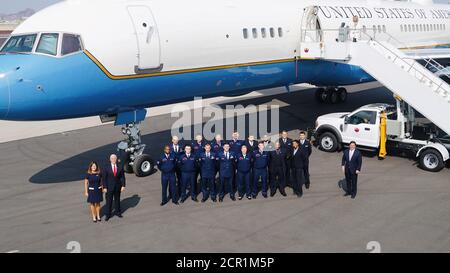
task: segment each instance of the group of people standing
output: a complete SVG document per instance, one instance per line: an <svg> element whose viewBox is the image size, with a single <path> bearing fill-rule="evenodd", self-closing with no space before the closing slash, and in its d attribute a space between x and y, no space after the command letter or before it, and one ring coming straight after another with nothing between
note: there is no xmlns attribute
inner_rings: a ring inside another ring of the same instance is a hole
<svg viewBox="0 0 450 273"><path fill-rule="evenodd" d="M237 194L239 201L245 197L250 200L256 198L261 191L263 198L267 198L270 190L270 197L274 196L278 190L283 197L287 195L285 189L289 182L292 186L295 194L301 198L303 194L303 187L310 188L309 159L312 152L311 144L306 138L306 132L300 132L299 139L295 140L289 139L287 131L283 131L277 141L273 144L266 135L261 141L256 141L254 136L249 136L246 141L240 140L238 132L233 132L231 141L223 141L221 135L216 135L214 140L210 142L205 141L199 134L193 142L182 145L176 135L172 139L172 143L165 146L162 155L158 158L157 167L161 171L162 197L161 207L165 205L171 200L175 204L183 203L190 197L193 201L198 202L197 196L202 193L201 202L206 202L210 197L213 202L222 202L227 193L234 202ZM200 177L200 189L196 186Z"/></svg>
<svg viewBox="0 0 450 273"><path fill-rule="evenodd" d="M215 139L210 142L204 141L202 136L198 135L192 143L182 145L176 136L172 137L172 143L164 146L164 150L157 162L157 166L161 173L162 193L162 199L161 206L166 205L171 199L174 204L184 203L190 196L193 201L198 202L197 196L201 193L202 197L201 202L206 202L210 197L213 202L222 202L227 193L234 202L237 194L239 200L245 198L256 199L260 190L264 198L268 198L269 189L272 198L279 189L280 195L287 196L285 189L289 183L292 187L294 194L301 198L303 194L303 187L310 189L309 159L312 152L311 142L307 140L305 131L300 132L298 140L289 139L287 131L283 131L278 140L273 144L266 135L260 142L250 135L246 141L239 140L239 132L234 132L230 141L223 141L220 135L216 135ZM121 194L125 189L126 185L125 172L116 155L112 153L109 163L102 170L96 162L90 162L84 182L84 192L90 205L92 218L95 223L101 221L100 209L104 194L106 198L105 222L110 220L114 203L115 213L119 218L123 218L120 203ZM348 149L344 151L342 159L342 170L345 175L346 181L345 196L356 197L358 176L361 172L362 160L361 152L356 148L356 143L352 141ZM197 182L200 177L200 187L197 189Z"/></svg>

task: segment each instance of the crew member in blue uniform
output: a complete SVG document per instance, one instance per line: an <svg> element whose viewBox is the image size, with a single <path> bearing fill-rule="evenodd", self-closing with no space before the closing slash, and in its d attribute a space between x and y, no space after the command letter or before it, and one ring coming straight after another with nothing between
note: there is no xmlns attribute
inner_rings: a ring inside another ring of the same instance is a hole
<svg viewBox="0 0 450 273"><path fill-rule="evenodd" d="M196 183L195 177L196 165L196 161L195 157L192 153L192 148L190 145L186 145L184 149L186 151L178 158L177 163L181 171L181 203L184 203L187 198L188 198L188 194L186 192L189 185L190 187L190 193L192 201L198 202L196 195L195 185Z"/></svg>
<svg viewBox="0 0 450 273"><path fill-rule="evenodd" d="M306 139L306 132L302 131L299 135L300 139L299 140L300 147L300 151L303 155L304 161L304 166L303 164L304 170L305 186L306 190L310 188L310 182L309 163L309 159L312 153L312 147L310 141Z"/></svg>
<svg viewBox="0 0 450 273"><path fill-rule="evenodd" d="M239 139L239 132L235 131L234 131L232 135L232 140L231 140L228 142L230 146L230 151L236 155L240 153L241 151L241 147L244 143L243 141Z"/></svg>
<svg viewBox="0 0 450 273"><path fill-rule="evenodd" d="M258 182L261 178L262 186L262 194L264 198L267 198L267 169L269 161L269 156L267 151L263 151L265 147L263 142L258 143L258 150L253 152L253 185L252 198L256 198L258 191Z"/></svg>
<svg viewBox="0 0 450 273"><path fill-rule="evenodd" d="M198 158L198 162L200 167L201 173L201 185L202 193L203 197L201 201L203 203L207 201L210 195L213 202L216 202L215 175L216 177L216 163L217 165L215 153L211 152L211 145L206 143L205 147L205 151L201 153L201 154Z"/></svg>
<svg viewBox="0 0 450 273"><path fill-rule="evenodd" d="M230 146L227 142L223 147L224 151L219 154L217 158L219 165L219 177L220 181L219 185L219 202L223 202L223 199L227 191L230 195L230 198L235 202L235 194L233 188L233 181L235 172L234 167L235 169L235 156L230 150Z"/></svg>
<svg viewBox="0 0 450 273"><path fill-rule="evenodd" d="M205 143L203 140L203 138L201 134L197 135L195 141L192 142L192 148L194 156L197 159L204 150L204 147ZM195 183L197 186L198 179L200 174L200 170L198 164L196 165L195 178ZM200 193L196 191L196 194Z"/></svg>
<svg viewBox="0 0 450 273"><path fill-rule="evenodd" d="M222 137L220 134L217 134L214 139L211 143L212 151L217 155L223 151L224 140L223 142Z"/></svg>
<svg viewBox="0 0 450 273"><path fill-rule="evenodd" d="M177 190L175 173L176 163L176 158L175 154L170 152L170 146L166 145L164 148L164 153L160 157L157 162L157 166L161 173L162 197L161 207L167 204L169 200L168 198L168 194L167 190L169 189L171 199L174 204L178 205L178 195Z"/></svg>
<svg viewBox="0 0 450 273"><path fill-rule="evenodd" d="M237 171L236 173L237 185L237 189L239 196L239 200L242 200L245 194L250 201L252 199L251 178L252 158L251 153L249 153L246 145L242 145L241 149L241 153L237 156L236 161L236 167Z"/></svg>
<svg viewBox="0 0 450 273"><path fill-rule="evenodd" d="M285 150L282 149L280 143L276 141L275 146L275 150L270 152L270 162L269 166L271 175L270 184L271 193L270 194L272 198L276 193L278 188L280 192L283 196L286 196L285 190L286 184L286 175L287 163L286 165L287 158Z"/></svg>

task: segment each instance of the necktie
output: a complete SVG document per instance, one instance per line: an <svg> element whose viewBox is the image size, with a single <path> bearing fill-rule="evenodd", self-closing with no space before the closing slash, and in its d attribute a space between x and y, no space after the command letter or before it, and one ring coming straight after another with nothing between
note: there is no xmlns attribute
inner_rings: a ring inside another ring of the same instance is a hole
<svg viewBox="0 0 450 273"><path fill-rule="evenodd" d="M207 152L206 157L209 158L209 153L208 154Z"/></svg>
<svg viewBox="0 0 450 273"><path fill-rule="evenodd" d="M229 156L227 152L226 155L227 161L229 158Z"/></svg>
<svg viewBox="0 0 450 273"><path fill-rule="evenodd" d="M178 145L176 145L175 148L175 152L178 153Z"/></svg>
<svg viewBox="0 0 450 273"><path fill-rule="evenodd" d="M117 171L115 163L113 166L113 171L115 177L117 175Z"/></svg>

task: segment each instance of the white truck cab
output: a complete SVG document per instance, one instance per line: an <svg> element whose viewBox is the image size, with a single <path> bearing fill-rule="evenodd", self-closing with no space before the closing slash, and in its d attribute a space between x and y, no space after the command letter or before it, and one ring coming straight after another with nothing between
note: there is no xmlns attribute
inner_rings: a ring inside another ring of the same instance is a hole
<svg viewBox="0 0 450 273"><path fill-rule="evenodd" d="M352 141L355 141L360 149L367 150L376 151L380 148L381 134L381 114L386 113L386 146L388 150L395 149L410 152L418 159L421 167L426 170L436 172L445 167L445 162L450 158L449 154L450 148L450 137L441 131L424 118L416 118L414 110L399 98L397 98L397 106L382 103L372 104L361 107L352 112L332 113L318 117L315 125L314 138L314 143L322 150L328 152L334 152L341 149Z"/></svg>

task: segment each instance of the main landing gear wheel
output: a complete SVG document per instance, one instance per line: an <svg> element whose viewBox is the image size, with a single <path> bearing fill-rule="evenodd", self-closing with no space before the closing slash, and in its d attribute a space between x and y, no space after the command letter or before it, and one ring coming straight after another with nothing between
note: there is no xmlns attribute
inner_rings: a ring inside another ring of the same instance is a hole
<svg viewBox="0 0 450 273"><path fill-rule="evenodd" d="M340 103L341 102L346 102L348 95L347 91L346 89L341 87L342 88L338 88L337 91Z"/></svg>
<svg viewBox="0 0 450 273"><path fill-rule="evenodd" d="M316 91L315 96L316 98L319 102L324 103L336 104L341 102L345 102L347 100L347 96L348 94L346 89L341 87L342 88L327 87L329 88L318 88Z"/></svg>
<svg viewBox="0 0 450 273"><path fill-rule="evenodd" d="M154 161L149 155L143 153L146 146L145 144L142 144L139 123L132 123L128 124L122 128L122 132L126 137L123 141L118 144L118 149L121 153L126 154L124 161L124 171L128 173L134 173L138 177L145 177L152 174L154 170L155 166Z"/></svg>

